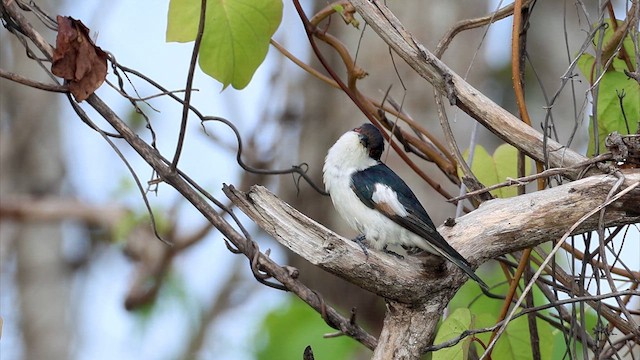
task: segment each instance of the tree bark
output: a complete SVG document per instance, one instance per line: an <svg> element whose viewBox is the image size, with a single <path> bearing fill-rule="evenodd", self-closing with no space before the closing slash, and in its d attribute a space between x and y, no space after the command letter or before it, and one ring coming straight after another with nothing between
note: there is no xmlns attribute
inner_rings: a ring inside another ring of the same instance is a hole
<svg viewBox="0 0 640 360"><path fill-rule="evenodd" d="M437 324L443 309L467 278L457 267L447 262L444 273L426 267L419 258L408 256L403 260L378 251L369 251L368 258L355 243L336 234L297 211L261 186L254 186L246 194L231 187L225 187L225 193L238 207L280 243L314 264L386 299L388 306L382 332L373 358L416 359L433 341ZM475 211L459 218L453 227L442 226L437 230L474 266L499 256L550 241L558 240L585 215L604 202L617 179L608 175L597 175L553 188L507 199L497 199L485 202ZM605 209L604 227L640 222L640 188L637 187ZM598 225L598 216L591 216L572 232L579 233L594 230ZM623 188L640 182L640 172L626 172ZM626 333L638 331L627 323L619 328Z"/></svg>

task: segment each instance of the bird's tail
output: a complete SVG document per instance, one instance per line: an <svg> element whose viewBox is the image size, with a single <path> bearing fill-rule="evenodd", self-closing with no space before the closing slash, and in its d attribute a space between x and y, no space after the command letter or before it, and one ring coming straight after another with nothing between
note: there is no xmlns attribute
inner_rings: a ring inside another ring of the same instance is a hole
<svg viewBox="0 0 640 360"><path fill-rule="evenodd" d="M448 260L453 263L466 273L469 277L478 283L483 289L488 291L489 289L488 285L481 280L475 273L468 262L464 259L456 258L450 255L436 247L433 247L438 251L440 255L444 257Z"/></svg>

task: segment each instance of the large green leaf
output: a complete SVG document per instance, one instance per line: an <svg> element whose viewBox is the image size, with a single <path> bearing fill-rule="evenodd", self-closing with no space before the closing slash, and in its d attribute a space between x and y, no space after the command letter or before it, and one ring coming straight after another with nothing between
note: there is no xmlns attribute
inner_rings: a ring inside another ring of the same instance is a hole
<svg viewBox="0 0 640 360"><path fill-rule="evenodd" d="M603 74L599 84L597 104L598 139L600 146L600 152L605 152L604 141L608 134L614 131L624 134L632 134L636 132L638 128L638 121L640 121L640 86L637 81L629 78L623 72L615 71L608 71ZM579 59L578 64L580 69L587 78L592 68L594 60L593 56L586 54ZM593 121L590 124L590 139L588 153L590 155L594 154L595 146L595 142L593 136ZM624 94L621 105L619 97Z"/></svg>
<svg viewBox="0 0 640 360"><path fill-rule="evenodd" d="M509 322L507 327L497 342L492 352L492 359L528 360L533 358L530 333L526 316L521 316ZM540 346L541 359L555 359L552 357L556 343L556 338L563 339L562 333L557 330L547 323L541 320L536 321ZM481 328L495 325L496 319L495 314L481 313L475 316L475 327ZM486 345L490 343L491 332L477 334L476 336ZM485 351L478 345L477 350L480 354ZM501 303L496 301L499 308Z"/></svg>
<svg viewBox="0 0 640 360"><path fill-rule="evenodd" d="M354 340L345 336L334 338L324 338L324 334L337 332L324 322L319 314L300 300L295 299L268 314L260 328L256 342L259 346L252 346L256 351L255 359L302 359L302 355L306 346L311 346L316 359L351 359L356 358L358 353L364 351L369 354L369 351Z"/></svg>
<svg viewBox="0 0 640 360"><path fill-rule="evenodd" d="M508 144L502 144L497 148L492 156L480 145L476 145L474 153L473 163L471 169L480 182L486 186L490 186L507 180L507 178L517 178L517 149ZM502 198L512 197L517 195L517 189L513 187L505 187L490 192L492 195ZM525 172L528 173L532 170L530 161L525 161ZM468 150L466 150L463 157L468 158ZM461 169L458 174L462 176Z"/></svg>
<svg viewBox="0 0 640 360"><path fill-rule="evenodd" d="M456 294L449 304L449 309L454 312L461 308L469 310L474 323L471 327L478 328L489 327L495 324L503 306L503 300L490 298L483 295L479 287L473 281L468 281ZM522 317L511 323L506 332L499 341L499 346L495 351L499 351L499 358L494 351L494 359L532 359L530 340L523 339L529 336L526 315ZM582 353L582 347L578 340L574 338L575 344L567 344L561 331L556 329L544 321L537 321L542 359L560 359L564 357L566 352L574 353L574 346L579 357ZM485 272L481 275L489 284L497 284L491 291L498 294L505 294L509 287L507 283L499 284L505 277L495 272L490 274ZM593 331L596 325L597 316L592 309L586 309L584 328L594 336ZM534 286L533 290L535 306L549 302L538 288ZM491 333L487 332L474 335L485 344L489 343ZM553 308L539 311L549 318L557 318L557 311ZM520 355L513 357L508 353L512 351L519 351ZM475 348L480 353L484 352L476 342ZM575 320L582 323L580 318ZM433 344L438 344L437 339ZM520 286L524 286L522 280Z"/></svg>
<svg viewBox="0 0 640 360"><path fill-rule="evenodd" d="M580 56L578 61L578 65L583 74L592 85L596 78L595 63L595 57L591 54L585 53ZM604 20L607 25L604 31L603 40L603 44L608 44L613 39L614 31L610 19ZM608 71L617 71L622 72L626 69L629 70L625 61L616 56L613 61L612 66ZM627 54L635 54L634 49L633 42L630 36L628 34L623 40L623 48L626 50ZM594 38L593 51L598 51L598 45L601 33L597 32ZM631 56L629 57L634 68L636 67L635 60L635 56ZM618 20L618 22L622 27L623 21ZM601 59L602 62L606 62L608 59ZM615 44L616 47L619 44Z"/></svg>
<svg viewBox="0 0 640 360"><path fill-rule="evenodd" d="M457 337L463 332L473 327L473 323L471 313L468 308L458 308L447 317L441 325L437 332L434 344L438 344ZM468 352L471 341L471 337L467 337L457 344L451 347L444 348L433 353L432 360L466 360L468 357Z"/></svg>
<svg viewBox="0 0 640 360"><path fill-rule="evenodd" d="M199 64L202 70L223 84L223 89L230 85L237 89L242 89L249 83L253 75L266 56L269 45L269 41L281 22L283 5L281 0L208 0L205 25L199 56ZM200 9L200 0L171 0L169 8L166 41L186 42L195 40L197 32Z"/></svg>
<svg viewBox="0 0 640 360"><path fill-rule="evenodd" d="M613 62L613 66L605 70L600 79L597 100L597 111L598 137L600 152L605 152L604 140L611 132L616 131L622 134L636 133L640 119L640 86L635 80L628 78L623 71L629 69L624 61L616 57ZM586 53L581 55L578 61L578 67L591 85L596 81L595 60L593 55ZM603 43L607 44L612 40L614 33L613 27L610 20L606 20L607 26L604 30ZM589 126L590 139L588 153L592 156L595 152L595 141L593 129L593 116ZM634 54L632 38L628 35L623 40L623 46L628 54ZM597 51L600 34L598 32L594 39L594 51ZM635 56L630 56L633 66L637 67ZM624 95L622 105L618 96ZM622 25L622 21L617 22Z"/></svg>

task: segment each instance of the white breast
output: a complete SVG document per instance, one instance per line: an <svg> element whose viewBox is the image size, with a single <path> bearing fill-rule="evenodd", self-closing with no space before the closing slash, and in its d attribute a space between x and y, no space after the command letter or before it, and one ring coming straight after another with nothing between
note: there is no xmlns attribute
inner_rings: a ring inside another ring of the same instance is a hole
<svg viewBox="0 0 640 360"><path fill-rule="evenodd" d="M329 193L335 208L341 216L352 228L365 236L371 246L377 249L382 249L385 245L398 244L422 248L429 251L430 247L425 240L397 224L381 213L368 207L356 196L351 187L351 174L377 164L375 160L371 159L363 146L359 142L358 134L354 132L347 132L332 146L327 155L323 169L323 179L326 189ZM407 215L404 209L391 189L380 185L380 189L376 188L376 195L373 201L386 201L396 205L398 214ZM391 202L394 198L396 202Z"/></svg>

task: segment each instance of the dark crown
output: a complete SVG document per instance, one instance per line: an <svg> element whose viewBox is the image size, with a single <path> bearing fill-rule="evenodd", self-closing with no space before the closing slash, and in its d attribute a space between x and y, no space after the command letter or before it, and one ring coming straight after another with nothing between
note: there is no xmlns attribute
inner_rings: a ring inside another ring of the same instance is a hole
<svg viewBox="0 0 640 360"><path fill-rule="evenodd" d="M384 139L380 131L373 125L369 123L365 123L353 131L358 132L362 143L369 151L369 156L375 160L379 160L384 150Z"/></svg>

